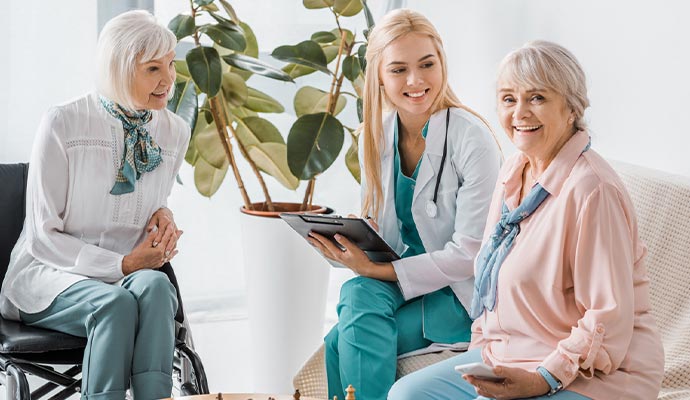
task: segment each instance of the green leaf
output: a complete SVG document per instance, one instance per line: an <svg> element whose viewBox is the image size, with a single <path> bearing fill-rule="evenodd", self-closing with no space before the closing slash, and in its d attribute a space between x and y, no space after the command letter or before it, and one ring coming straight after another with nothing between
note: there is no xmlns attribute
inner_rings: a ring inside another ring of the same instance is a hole
<svg viewBox="0 0 690 400"><path fill-rule="evenodd" d="M294 79L298 77L307 75L312 73L316 71L315 69L292 63L283 66L282 71L286 72L290 77Z"/></svg>
<svg viewBox="0 0 690 400"><path fill-rule="evenodd" d="M342 124L333 116L327 113L319 113L301 116L293 125L288 136L288 164L292 173L301 180L308 180L326 170L336 159L342 147L344 139L344 132Z"/></svg>
<svg viewBox="0 0 690 400"><path fill-rule="evenodd" d="M213 3L214 0L194 0L194 3L200 6L204 6Z"/></svg>
<svg viewBox="0 0 690 400"><path fill-rule="evenodd" d="M367 25L367 30L366 28L363 32L366 40L367 38L368 40L369 33L373 28L375 24L373 16L370 9L369 8L366 0L362 0L365 17Z"/></svg>
<svg viewBox="0 0 690 400"><path fill-rule="evenodd" d="M196 163L199 157L198 151L196 149L194 145L194 141L190 140L187 151L186 150L185 157L185 161L189 163L190 165L194 166Z"/></svg>
<svg viewBox="0 0 690 400"><path fill-rule="evenodd" d="M291 190L295 190L299 185L299 180L291 172L288 166L287 159L287 146L283 143L264 143L252 146L247 148L249 156L262 171L273 177L284 186Z"/></svg>
<svg viewBox="0 0 690 400"><path fill-rule="evenodd" d="M345 75L348 80L353 81L358 77L361 71L359 60L356 56L350 55L345 58L342 65L344 75Z"/></svg>
<svg viewBox="0 0 690 400"><path fill-rule="evenodd" d="M219 0L221 4L230 18L236 23L240 22L234 9L226 0Z"/></svg>
<svg viewBox="0 0 690 400"><path fill-rule="evenodd" d="M335 45L326 45L322 47L325 55L326 55L327 63L331 63L337 56L339 50L339 46Z"/></svg>
<svg viewBox="0 0 690 400"><path fill-rule="evenodd" d="M199 119L196 130L193 138L195 147L201 157L209 164L216 168L221 168L227 161L225 151L216 128L215 122L209 124L203 119Z"/></svg>
<svg viewBox="0 0 690 400"><path fill-rule="evenodd" d="M244 107L236 107L232 108L232 106L229 110L231 114L236 120L243 119L249 117L255 117L259 115L254 111L248 109Z"/></svg>
<svg viewBox="0 0 690 400"><path fill-rule="evenodd" d="M240 33L244 36L244 32L242 28L235 22L220 15L213 12L209 12L209 15L217 21L219 26L220 25L232 31Z"/></svg>
<svg viewBox="0 0 690 400"><path fill-rule="evenodd" d="M258 117L247 117L242 119L237 119L236 135L238 140L246 147L256 145L263 143L276 143L285 144L284 139L276 127L268 120Z"/></svg>
<svg viewBox="0 0 690 400"><path fill-rule="evenodd" d="M193 80L179 81L175 85L175 92L173 98L168 103L167 108L171 111L180 116L190 127L193 130L196 124L196 120L198 115L198 98Z"/></svg>
<svg viewBox="0 0 690 400"><path fill-rule="evenodd" d="M194 177L195 185L199 193L207 197L211 197L217 192L227 172L229 164L226 162L222 168L218 169L205 162L203 158L199 158L194 168Z"/></svg>
<svg viewBox="0 0 690 400"><path fill-rule="evenodd" d="M364 85L364 77L361 73L355 80L351 82L353 87L354 88L357 95L360 99L363 95Z"/></svg>
<svg viewBox="0 0 690 400"><path fill-rule="evenodd" d="M314 41L308 40L293 46L281 46L277 48L272 52L272 56L280 60L306 66L323 72L329 74L331 74L327 67L327 59L320 45Z"/></svg>
<svg viewBox="0 0 690 400"><path fill-rule="evenodd" d="M258 59L241 54L234 53L223 56L222 58L228 65L247 71L278 80L294 82L290 75Z"/></svg>
<svg viewBox="0 0 690 400"><path fill-rule="evenodd" d="M343 32L345 32L345 40L347 45L352 45L355 37L353 32L347 29L342 29ZM342 34L340 29L336 28L330 31L337 37L337 39L334 43L338 48L340 45Z"/></svg>
<svg viewBox="0 0 690 400"><path fill-rule="evenodd" d="M250 26L243 22L240 22L239 25L244 32L245 39L247 44L243 53L244 54L251 57L258 58L259 52L258 42L254 32L253 31Z"/></svg>
<svg viewBox="0 0 690 400"><path fill-rule="evenodd" d="M359 98L358 96L356 105L357 109L357 114L359 122L362 123L363 121L363 100L360 96Z"/></svg>
<svg viewBox="0 0 690 400"><path fill-rule="evenodd" d="M317 9L330 7L334 4L333 0L303 0L303 4L305 8L310 9Z"/></svg>
<svg viewBox="0 0 690 400"><path fill-rule="evenodd" d="M192 79L191 75L188 68L186 61L182 60L174 60L174 63L176 71L176 82L184 81Z"/></svg>
<svg viewBox="0 0 690 400"><path fill-rule="evenodd" d="M248 88L243 78L237 74L232 72L227 72L223 74L222 88L225 99L233 106L241 106L246 102L248 95Z"/></svg>
<svg viewBox="0 0 690 400"><path fill-rule="evenodd" d="M258 43L255 35L253 31L247 24L241 22L239 23L242 28L244 32L245 39L247 44L245 50L240 53L257 59L259 51L258 48ZM235 67L232 66L223 60L223 64L227 65L228 70L236 73L242 77L246 82L253 74L252 72ZM238 52L232 52L228 51L228 52L221 53L221 58L225 55L231 54L235 54Z"/></svg>
<svg viewBox="0 0 690 400"><path fill-rule="evenodd" d="M358 49L357 54L359 59L362 72L365 73L366 67L366 56L367 44L362 44Z"/></svg>
<svg viewBox="0 0 690 400"><path fill-rule="evenodd" d="M337 38L333 33L325 31L320 31L313 34L312 33L311 40L312 40L318 43L331 43L337 40Z"/></svg>
<svg viewBox="0 0 690 400"><path fill-rule="evenodd" d="M212 3L201 7L201 9L206 11L215 12L219 11L219 8L214 4Z"/></svg>
<svg viewBox="0 0 690 400"><path fill-rule="evenodd" d="M223 47L231 50L242 51L246 48L246 41L242 33L232 30L221 24L216 24L214 25L205 25L200 28L200 31L204 33L211 38L214 42Z"/></svg>
<svg viewBox="0 0 690 400"><path fill-rule="evenodd" d="M175 35L178 41L181 39L194 33L195 26L195 22L193 17L187 15L179 14L170 21L168 27Z"/></svg>
<svg viewBox="0 0 690 400"><path fill-rule="evenodd" d="M250 110L258 112L269 113L280 113L284 112L284 107L279 102L268 95L256 89L249 87L248 90L248 96L244 106Z"/></svg>
<svg viewBox="0 0 690 400"><path fill-rule="evenodd" d="M357 14L363 9L362 0L335 0L333 6L334 11L342 16L348 17L353 16Z"/></svg>
<svg viewBox="0 0 690 400"><path fill-rule="evenodd" d="M352 141L350 147L346 153L345 158L345 162L348 169L357 182L361 184L361 173L359 161L358 156L358 138L355 134L351 134Z"/></svg>
<svg viewBox="0 0 690 400"><path fill-rule="evenodd" d="M328 92L309 86L304 86L297 91L294 98L294 106L297 118L308 114L313 114L323 112L327 112L328 100L329 95ZM339 96L334 113L336 115L342 111L346 104L346 100L343 96Z"/></svg>
<svg viewBox="0 0 690 400"><path fill-rule="evenodd" d="M218 52L214 48L202 46L194 48L187 53L186 58L187 64L191 75L194 81L201 91L212 97L216 95L220 89L222 77L221 62Z"/></svg>

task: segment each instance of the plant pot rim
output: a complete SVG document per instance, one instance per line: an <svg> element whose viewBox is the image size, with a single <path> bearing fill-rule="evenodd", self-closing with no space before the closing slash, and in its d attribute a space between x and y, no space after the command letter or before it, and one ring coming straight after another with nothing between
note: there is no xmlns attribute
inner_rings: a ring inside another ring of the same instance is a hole
<svg viewBox="0 0 690 400"><path fill-rule="evenodd" d="M280 218L280 213L290 213L301 214L306 213L325 214L329 214L333 213L333 209L329 207L317 205L312 205L310 210L305 211L298 211L302 203L288 202L272 202L277 211L264 211L266 204L265 202L259 202L255 203L251 203L255 210L247 210L244 205L240 207L240 211L244 214L257 217L272 218Z"/></svg>

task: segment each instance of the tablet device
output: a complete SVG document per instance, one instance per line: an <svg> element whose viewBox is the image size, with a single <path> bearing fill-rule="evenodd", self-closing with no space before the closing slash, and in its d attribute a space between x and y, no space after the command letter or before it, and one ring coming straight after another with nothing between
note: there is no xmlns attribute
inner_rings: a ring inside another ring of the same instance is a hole
<svg viewBox="0 0 690 400"><path fill-rule="evenodd" d="M505 378L496 376L493 371L493 368L481 362L474 362L465 364L457 365L453 368L462 375L471 375L477 378L493 381L501 382Z"/></svg>
<svg viewBox="0 0 690 400"><path fill-rule="evenodd" d="M298 233L306 239L311 231L322 235L330 239L336 246L341 247L337 242L334 237L336 233L346 237L366 253L371 260L375 262L388 262L401 259L396 253L376 231L363 218L356 218L342 217L335 215L325 215L282 213L279 216L286 222ZM333 265L337 267L343 267L345 266L331 260L327 260Z"/></svg>

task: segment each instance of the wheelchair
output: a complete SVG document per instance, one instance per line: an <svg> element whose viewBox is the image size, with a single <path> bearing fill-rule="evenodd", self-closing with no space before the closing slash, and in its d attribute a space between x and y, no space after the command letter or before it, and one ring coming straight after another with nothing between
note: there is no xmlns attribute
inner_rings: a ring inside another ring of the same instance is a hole
<svg viewBox="0 0 690 400"><path fill-rule="evenodd" d="M54 331L30 327L16 321L5 320L0 317L0 384L5 386L7 400L35 400L51 395L50 400L61 400L80 393L81 381L80 373L86 339ZM7 271L10 254L21 232L25 215L26 180L29 165L21 164L0 164L0 183L4 186L0 190L0 283L4 278ZM186 323L178 283L170 264L167 263L159 270L167 275L171 282L177 290L178 306L176 317L176 340L173 370L174 388L183 396L209 393L208 385L203 365L198 355L194 350L188 324ZM41 382L46 381L41 386L31 391L27 378L27 374L40 378ZM56 371L55 365L63 366L64 371Z"/></svg>

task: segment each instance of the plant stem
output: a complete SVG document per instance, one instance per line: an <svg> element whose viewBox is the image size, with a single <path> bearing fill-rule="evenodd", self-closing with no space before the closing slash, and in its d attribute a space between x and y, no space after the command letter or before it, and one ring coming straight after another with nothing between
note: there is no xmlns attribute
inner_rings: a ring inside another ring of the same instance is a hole
<svg viewBox="0 0 690 400"><path fill-rule="evenodd" d="M232 150L232 145L224 128L227 125L224 116L219 109L223 104L219 105L217 95L209 99L209 103L218 134L219 136L228 160L234 174L239 189L244 201L244 205L247 210L251 210L253 209L251 201L244 186L244 184L236 164Z"/></svg>
<svg viewBox="0 0 690 400"><path fill-rule="evenodd" d="M304 211L308 210L307 205L311 206L313 197L313 191L315 183L315 178L313 178L309 180L305 193L301 207L300 206L300 211Z"/></svg>
<svg viewBox="0 0 690 400"><path fill-rule="evenodd" d="M268 211L275 211L275 208L269 193L264 179L254 161L250 158L246 149L242 142L239 139L234 128L231 123L226 123L227 128L229 129L232 135L235 139L242 155L249 164L258 180L264 194L266 206L268 207ZM222 91L221 94L222 97Z"/></svg>
<svg viewBox="0 0 690 400"><path fill-rule="evenodd" d="M346 31L341 31L341 40L337 56L337 60L329 93L329 98L327 108L327 113L333 114L337 100L337 95L334 96L334 91L338 78L339 69L341 62L341 57L344 50L346 35Z"/></svg>

